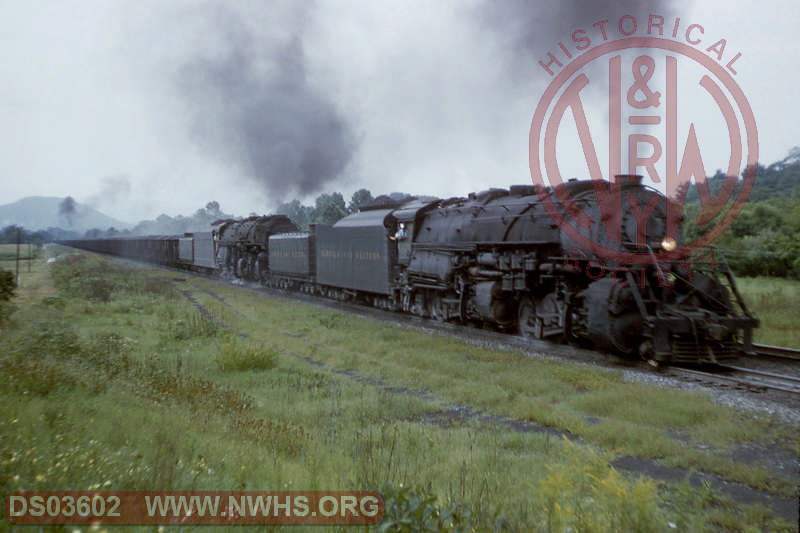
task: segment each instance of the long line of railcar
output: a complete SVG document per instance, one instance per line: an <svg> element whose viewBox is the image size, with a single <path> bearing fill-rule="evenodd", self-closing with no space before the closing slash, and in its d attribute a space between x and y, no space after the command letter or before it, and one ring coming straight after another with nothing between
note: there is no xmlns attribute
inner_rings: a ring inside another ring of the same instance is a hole
<svg viewBox="0 0 800 533"><path fill-rule="evenodd" d="M601 191L609 191L609 182L579 181L564 184L554 193L569 197L594 223L585 235L594 242L641 259L630 264L603 257L560 228L542 201L541 190L531 185L489 190L465 198L383 201L365 207L330 226L317 225L302 233L285 215L221 221L209 232L172 236L69 241L64 244L99 252L189 269L210 271L279 288L308 292L335 299L347 299L443 321L477 322L540 339L579 341L620 353L638 355L655 363L719 363L751 349L752 330L759 323L744 304L730 270L721 254L692 263L684 259L670 260L668 252L682 244L682 236L668 225L668 199L633 176L620 176L613 187L630 202L619 204L619 212L607 213L600 201ZM648 208L646 220L634 203ZM610 239L614 229L621 239Z"/></svg>

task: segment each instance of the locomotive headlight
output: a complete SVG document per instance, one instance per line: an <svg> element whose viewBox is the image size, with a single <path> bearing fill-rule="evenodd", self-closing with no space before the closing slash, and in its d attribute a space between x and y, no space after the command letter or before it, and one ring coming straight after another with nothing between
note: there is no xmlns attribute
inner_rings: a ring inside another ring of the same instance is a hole
<svg viewBox="0 0 800 533"><path fill-rule="evenodd" d="M665 237L661 243L661 248L666 251L670 252L675 250L677 246L676 240L672 237Z"/></svg>

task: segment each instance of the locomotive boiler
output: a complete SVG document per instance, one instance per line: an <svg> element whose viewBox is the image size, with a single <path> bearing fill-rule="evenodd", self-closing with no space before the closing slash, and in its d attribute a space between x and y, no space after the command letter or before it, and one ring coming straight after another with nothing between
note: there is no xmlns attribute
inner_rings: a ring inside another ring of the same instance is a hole
<svg viewBox="0 0 800 533"><path fill-rule="evenodd" d="M753 327L759 323L748 311L737 290L734 279L722 255L709 250L692 260L670 258L669 253L683 244L679 229L668 223L669 200L657 191L642 185L640 177L620 176L617 182L572 181L547 191L531 185L484 191L468 198L405 206L393 213L406 238L398 240L398 285L404 310L442 320L482 321L535 338L576 341L625 354L637 354L654 362L716 362L734 357L742 350L750 350ZM547 194L571 199L561 211L572 209L589 221L584 235L566 232L556 213L542 200ZM618 194L631 201L614 204L614 209L603 208L601 194L616 185ZM615 252L599 256L597 249Z"/></svg>

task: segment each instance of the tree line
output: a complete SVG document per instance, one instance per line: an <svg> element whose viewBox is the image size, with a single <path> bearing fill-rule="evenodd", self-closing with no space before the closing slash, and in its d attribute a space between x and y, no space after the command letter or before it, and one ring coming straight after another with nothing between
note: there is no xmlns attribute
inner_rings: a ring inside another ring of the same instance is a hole
<svg viewBox="0 0 800 533"><path fill-rule="evenodd" d="M178 215L174 217L163 214L152 220L146 220L129 229L91 229L82 234L73 231L56 228L32 232L12 224L0 230L0 243L17 243L18 235L22 243L32 242L40 247L42 243L62 240L84 238L107 238L143 235L178 235L191 232L208 231L216 221L237 218L232 215L224 212L218 201L211 201L190 216ZM366 189L361 189L352 194L349 202L345 202L343 195L339 192L319 194L313 205L303 205L297 199L280 204L274 214L285 214L302 229L307 230L310 224L333 224L341 218L357 211L362 206L375 201L372 193ZM406 197L404 193L392 193L391 197L395 199Z"/></svg>
<svg viewBox="0 0 800 533"><path fill-rule="evenodd" d="M373 197L372 193L367 189L362 188L352 194L350 201L346 203L342 194L338 192L321 194L316 199L314 205L303 205L296 199L279 205L275 214L282 214L287 216L299 227L303 230L307 230L311 224L319 224L330 225L347 215L357 212L361 207L383 199L399 200L410 197L407 193L394 192L386 196Z"/></svg>
<svg viewBox="0 0 800 533"><path fill-rule="evenodd" d="M762 275L800 279L800 149L795 148L785 160L767 166L759 165L755 185L740 214L729 227L713 244L722 250L734 273L741 276L755 276ZM710 222L701 226L696 218L702 210L697 189L694 183L688 190L684 213L684 234L687 241L696 239L712 228L728 210L724 210ZM712 197L720 191L727 177L720 170L707 181ZM735 195L742 183L738 182Z"/></svg>
<svg viewBox="0 0 800 533"><path fill-rule="evenodd" d="M765 275L800 279L800 148L796 148L783 160L767 166L759 165L755 186L740 215L714 244L724 252L734 273L741 276ZM304 205L296 199L280 204L274 213L286 215L302 230L307 230L311 224L333 224L341 218L357 211L363 206L388 197L375 198L368 189L360 189L352 194L348 202L340 192L319 194L312 205ZM212 201L192 215L171 217L163 214L154 220L142 221L130 230L89 230L82 236L88 238L119 237L137 235L171 235L208 230L215 221L234 217L223 212L218 202ZM38 246L45 242L82 237L76 232L55 228L34 232L30 232L16 226L8 226L0 230L0 243L16 243L19 234L23 243L31 242ZM697 188L693 183L687 190L684 212L684 234L687 241L694 240L710 230L724 214L724 210L712 221L701 226L696 219L702 209ZM727 177L721 170L706 181L712 197L720 191ZM405 193L391 193L387 199L397 200L407 197ZM742 184L739 180L736 193Z"/></svg>
<svg viewBox="0 0 800 533"><path fill-rule="evenodd" d="M25 244L30 243L39 248L45 243L65 239L74 239L82 236L78 232L51 227L45 230L31 231L16 225L10 225L0 229L0 244L14 244L18 242Z"/></svg>

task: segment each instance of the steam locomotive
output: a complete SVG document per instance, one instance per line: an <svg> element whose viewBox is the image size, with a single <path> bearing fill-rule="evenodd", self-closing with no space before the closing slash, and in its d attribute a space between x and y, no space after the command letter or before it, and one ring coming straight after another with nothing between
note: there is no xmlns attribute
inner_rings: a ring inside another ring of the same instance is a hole
<svg viewBox="0 0 800 533"><path fill-rule="evenodd" d="M444 321L481 324L539 339L575 342L623 354L641 356L656 365L667 363L718 363L752 349L752 331L759 321L748 311L723 256L711 248L691 259L670 257L669 253L682 245L681 229L670 226L670 200L654 189L642 185L640 177L621 175L613 185L603 181L570 181L552 189L524 184L450 199L412 198L396 203L385 198L329 226L315 225L303 233L284 215L216 222L213 231L180 236L68 241L71 246L188 269L214 271L226 276L340 300L348 300ZM588 222L583 235L565 231L558 217L573 209ZM620 196L635 200L609 209L601 192L614 187ZM570 201L558 208L547 201L555 195ZM615 251L618 255L598 254L598 249Z"/></svg>

